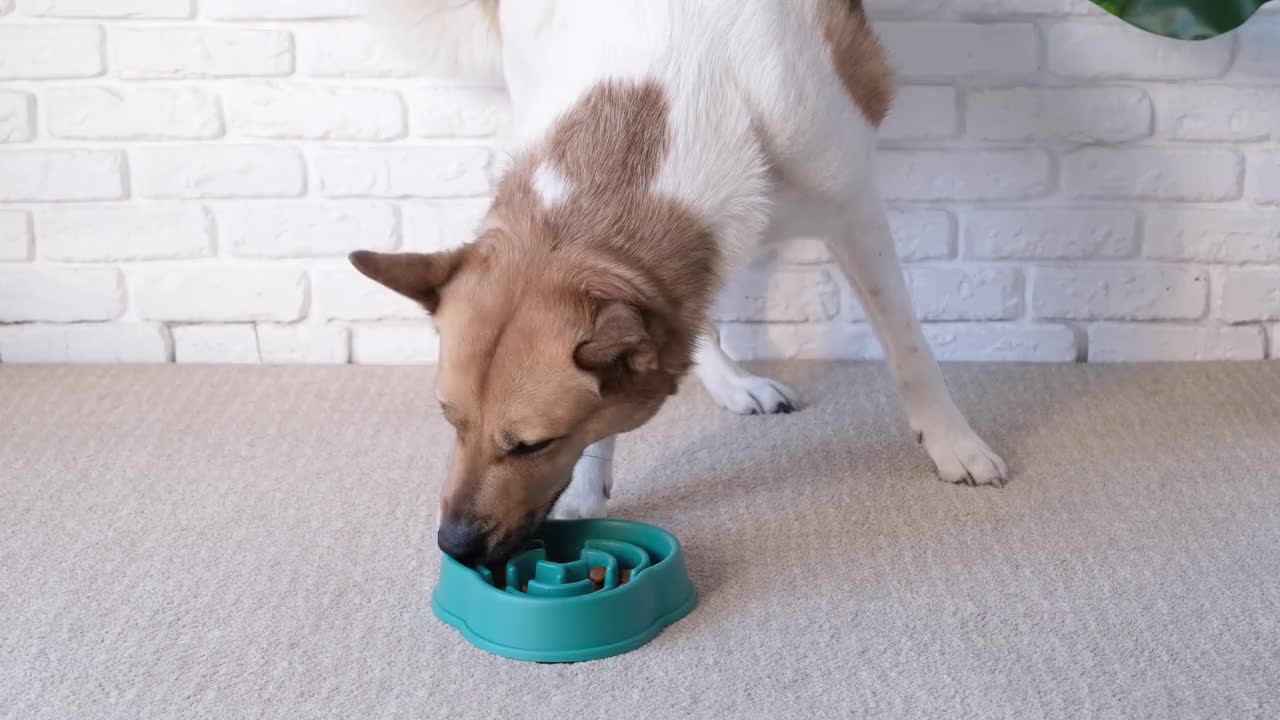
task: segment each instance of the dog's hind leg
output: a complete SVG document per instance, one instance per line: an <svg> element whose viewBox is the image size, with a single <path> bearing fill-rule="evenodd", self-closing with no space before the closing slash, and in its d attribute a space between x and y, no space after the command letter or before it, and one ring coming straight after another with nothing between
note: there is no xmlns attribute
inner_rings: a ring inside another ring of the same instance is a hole
<svg viewBox="0 0 1280 720"><path fill-rule="evenodd" d="M878 337L913 428L936 465L941 480L978 484L1001 484L1007 473L1005 464L974 431L953 402L933 354L922 333L900 266L876 182L876 132L892 95L892 81L884 57L857 2L826 0L820 3L745 3L762 30L731 49L776 180L771 237L820 237L826 240L833 256L855 290ZM812 15L794 11L799 6L818 8Z"/></svg>
<svg viewBox="0 0 1280 720"><path fill-rule="evenodd" d="M554 519L572 519L598 517L605 517L607 513L606 502L611 493L613 481L612 472L613 458L616 436L611 436L588 447L575 465L570 484L557 501L550 515Z"/></svg>
<svg viewBox="0 0 1280 720"><path fill-rule="evenodd" d="M709 393L722 407L740 414L765 414L794 412L798 405L795 392L779 382L751 374L726 354L721 345L718 332L713 327L700 338L696 354L694 372Z"/></svg>

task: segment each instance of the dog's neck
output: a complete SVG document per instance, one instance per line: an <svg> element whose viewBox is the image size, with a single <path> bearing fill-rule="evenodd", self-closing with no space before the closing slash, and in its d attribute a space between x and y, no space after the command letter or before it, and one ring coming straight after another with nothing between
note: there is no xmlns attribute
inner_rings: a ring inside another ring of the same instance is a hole
<svg viewBox="0 0 1280 720"><path fill-rule="evenodd" d="M679 200L655 192L653 186L670 147L667 101L660 87L652 84L601 84L561 118L542 143L523 152L499 183L490 221L502 226L501 236L516 261L549 268L590 297L635 304L655 320L654 331L665 335L663 364L682 373L690 365L697 338L705 324L711 301L719 284L720 250L710 228Z"/></svg>

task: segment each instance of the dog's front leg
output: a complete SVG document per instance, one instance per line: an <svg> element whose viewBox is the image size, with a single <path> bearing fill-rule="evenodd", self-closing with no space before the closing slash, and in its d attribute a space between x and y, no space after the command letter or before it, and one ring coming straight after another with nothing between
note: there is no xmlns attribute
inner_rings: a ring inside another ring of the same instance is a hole
<svg viewBox="0 0 1280 720"><path fill-rule="evenodd" d="M695 359L694 372L710 395L723 407L739 414L760 414L791 413L797 408L796 393L785 385L770 379L751 374L729 357L722 347L718 330L712 325L700 339Z"/></svg>
<svg viewBox="0 0 1280 720"><path fill-rule="evenodd" d="M845 232L833 234L828 241L832 253L850 281L883 347L889 368L905 403L912 428L936 464L941 480L983 485L1002 485L1008 475L1005 463L972 429L953 401L945 385L940 369L922 332L899 263L883 205L875 188L869 185L840 206L848 214L842 223Z"/></svg>
<svg viewBox="0 0 1280 720"><path fill-rule="evenodd" d="M611 436L588 447L583 453L574 468L570 484L556 503L550 515L554 519L569 519L603 517L607 515L606 502L612 490L612 468L616 436Z"/></svg>

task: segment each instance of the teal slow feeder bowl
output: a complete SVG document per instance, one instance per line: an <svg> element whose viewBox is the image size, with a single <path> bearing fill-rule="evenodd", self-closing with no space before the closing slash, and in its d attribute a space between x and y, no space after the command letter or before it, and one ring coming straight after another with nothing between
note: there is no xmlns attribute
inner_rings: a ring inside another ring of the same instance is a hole
<svg viewBox="0 0 1280 720"><path fill-rule="evenodd" d="M443 555L439 581L432 597L432 610L439 619L459 630L467 641L485 651L512 659L543 662L572 662L599 659L627 652L645 644L667 626L686 616L696 604L697 594L687 574L682 549L676 538L665 530L635 521L612 518L545 522L525 550L497 569L469 567ZM588 573L592 567L604 567L602 588L597 590Z"/></svg>

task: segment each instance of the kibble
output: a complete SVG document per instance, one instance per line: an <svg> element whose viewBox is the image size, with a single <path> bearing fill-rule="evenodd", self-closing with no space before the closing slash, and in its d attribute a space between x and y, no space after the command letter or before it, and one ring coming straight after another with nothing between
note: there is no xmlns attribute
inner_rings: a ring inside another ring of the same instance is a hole
<svg viewBox="0 0 1280 720"><path fill-rule="evenodd" d="M594 592L602 589L604 583L606 571L605 567L601 566L592 566L589 571L588 576L592 584Z"/></svg>
<svg viewBox="0 0 1280 720"><path fill-rule="evenodd" d="M622 585L628 583L630 579L631 575L631 570L628 568L624 568L621 570L620 583L618 584Z"/></svg>

